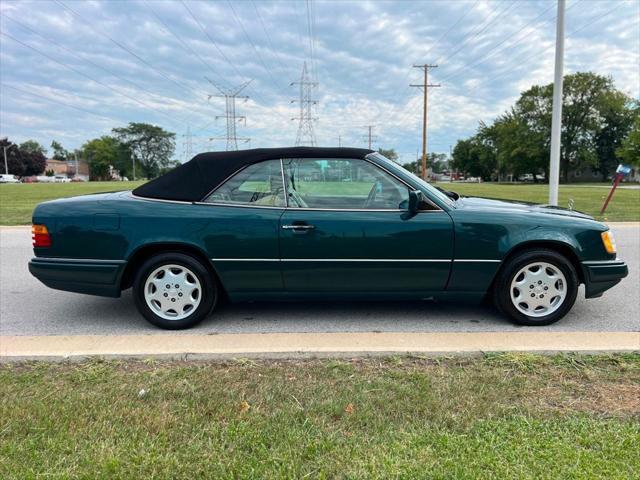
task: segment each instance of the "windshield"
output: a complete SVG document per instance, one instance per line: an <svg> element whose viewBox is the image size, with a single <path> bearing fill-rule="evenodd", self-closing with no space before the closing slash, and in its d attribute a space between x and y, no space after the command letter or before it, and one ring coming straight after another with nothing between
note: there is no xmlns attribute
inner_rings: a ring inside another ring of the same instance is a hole
<svg viewBox="0 0 640 480"><path fill-rule="evenodd" d="M400 170L403 174L410 176L413 181L429 193L429 195L436 198L443 203L451 207L455 207L455 202L448 196L430 184L406 169L397 163L390 160L377 152L367 155L373 157L380 162L386 167L392 171L396 171Z"/></svg>

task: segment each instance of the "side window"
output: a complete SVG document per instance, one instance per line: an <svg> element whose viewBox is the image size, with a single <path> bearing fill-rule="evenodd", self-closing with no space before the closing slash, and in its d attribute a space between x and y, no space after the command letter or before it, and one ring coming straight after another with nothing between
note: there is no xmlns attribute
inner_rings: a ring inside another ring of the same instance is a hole
<svg viewBox="0 0 640 480"><path fill-rule="evenodd" d="M289 207L331 209L403 209L407 208L409 190L407 186L380 168L362 159L290 159L284 160L285 177L289 199Z"/></svg>
<svg viewBox="0 0 640 480"><path fill-rule="evenodd" d="M248 166L227 180L205 199L205 203L214 203L235 204L257 206L269 206L284 207L286 203L285 194L282 177L280 160L269 160Z"/></svg>

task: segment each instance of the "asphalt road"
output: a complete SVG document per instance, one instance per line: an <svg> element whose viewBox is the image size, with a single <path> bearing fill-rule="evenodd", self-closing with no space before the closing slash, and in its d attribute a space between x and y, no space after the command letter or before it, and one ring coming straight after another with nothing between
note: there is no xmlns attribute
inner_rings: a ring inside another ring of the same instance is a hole
<svg viewBox="0 0 640 480"><path fill-rule="evenodd" d="M613 227L620 257L626 260L630 269L630 276L599 299L585 300L582 291L571 312L557 324L546 327L516 327L489 307L427 302L342 303L253 303L223 306L197 327L183 333L221 333L324 332L456 332L501 331L640 331L640 229L637 224ZM149 334L164 334L168 333L151 326L136 311L130 292L125 292L120 299L101 298L52 290L41 284L28 273L27 264L32 255L30 230L2 228L0 232L0 335Z"/></svg>

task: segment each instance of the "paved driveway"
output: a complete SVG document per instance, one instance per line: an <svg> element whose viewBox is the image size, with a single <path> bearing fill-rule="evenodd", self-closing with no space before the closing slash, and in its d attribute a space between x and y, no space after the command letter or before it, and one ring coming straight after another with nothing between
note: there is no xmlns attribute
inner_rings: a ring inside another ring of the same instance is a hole
<svg viewBox="0 0 640 480"><path fill-rule="evenodd" d="M630 275L620 284L599 299L584 300L582 292L572 311L557 324L547 327L516 327L488 307L426 302L342 303L258 303L224 306L199 326L186 332L203 334L228 333L301 332L456 332L503 331L640 331L640 227L636 226L614 226L620 256L626 260L630 268ZM32 255L29 229L0 229L0 335L152 334L167 334L146 323L137 313L129 291L119 299L93 297L52 290L41 284L28 273L27 263Z"/></svg>

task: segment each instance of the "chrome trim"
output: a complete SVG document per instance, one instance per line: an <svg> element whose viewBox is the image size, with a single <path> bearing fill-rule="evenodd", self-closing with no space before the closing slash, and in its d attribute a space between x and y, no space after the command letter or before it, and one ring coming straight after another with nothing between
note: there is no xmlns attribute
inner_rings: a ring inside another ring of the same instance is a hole
<svg viewBox="0 0 640 480"><path fill-rule="evenodd" d="M132 197L140 200L151 201L167 203L190 204L196 203L197 202L185 201L173 200L161 199L151 198L138 196L130 192L130 194Z"/></svg>
<svg viewBox="0 0 640 480"><path fill-rule="evenodd" d="M489 259L455 259L452 261L457 262L478 263L499 263L503 260Z"/></svg>
<svg viewBox="0 0 640 480"><path fill-rule="evenodd" d="M282 225L281 228L287 230L310 230L315 229L315 225L300 225L293 224L289 225Z"/></svg>
<svg viewBox="0 0 640 480"><path fill-rule="evenodd" d="M271 258L273 259L263 258L212 258L211 261L259 261L282 262L386 262L400 262L409 263L413 262L420 263L449 263L452 261L448 259L360 259L348 258L338 259L332 258L324 259L302 258L289 258L279 259Z"/></svg>
<svg viewBox="0 0 640 480"><path fill-rule="evenodd" d="M262 262L279 262L282 260L275 258L211 258L210 260L214 262L217 261L228 261L245 262L249 261Z"/></svg>
<svg viewBox="0 0 640 480"><path fill-rule="evenodd" d="M624 264L624 261L620 259L617 258L613 260L586 261L585 261L580 262L584 265L617 265Z"/></svg>
<svg viewBox="0 0 640 480"><path fill-rule="evenodd" d="M48 257L33 257L31 261L41 261L53 263L85 263L108 264L112 264L119 265L126 264L126 260L117 260L95 259L70 258Z"/></svg>
<svg viewBox="0 0 640 480"><path fill-rule="evenodd" d="M192 203L196 205L215 206L229 207L242 208L254 208L267 209L284 210L287 208L283 206L278 207L274 206L250 205L238 204L214 203L205 202L197 201Z"/></svg>

